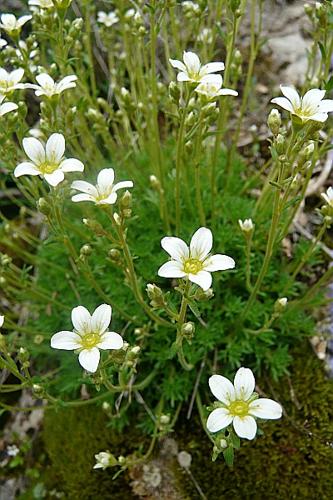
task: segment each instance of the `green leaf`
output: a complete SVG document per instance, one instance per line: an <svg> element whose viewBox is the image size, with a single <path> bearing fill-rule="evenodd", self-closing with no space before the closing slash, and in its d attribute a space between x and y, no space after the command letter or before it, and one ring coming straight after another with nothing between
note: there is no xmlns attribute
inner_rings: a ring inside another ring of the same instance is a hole
<svg viewBox="0 0 333 500"><path fill-rule="evenodd" d="M234 450L232 446L229 447L223 451L223 455L226 463L229 467L232 467L233 466L234 458Z"/></svg>
<svg viewBox="0 0 333 500"><path fill-rule="evenodd" d="M326 50L324 46L321 42L318 42L319 48L321 53L322 59L326 59Z"/></svg>
<svg viewBox="0 0 333 500"><path fill-rule="evenodd" d="M332 90L333 88L333 74L327 82L326 82L325 86L325 90L328 92Z"/></svg>

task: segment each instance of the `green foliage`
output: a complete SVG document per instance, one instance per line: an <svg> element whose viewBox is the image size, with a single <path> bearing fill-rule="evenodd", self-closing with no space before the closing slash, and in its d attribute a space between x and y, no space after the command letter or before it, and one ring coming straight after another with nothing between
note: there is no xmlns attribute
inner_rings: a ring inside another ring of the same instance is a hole
<svg viewBox="0 0 333 500"><path fill-rule="evenodd" d="M210 456L210 445L197 417L192 419L190 426L184 415L180 418L175 436L179 448L188 451L192 456L191 472L208 498L216 500L227 498L234 500L241 498L294 498L311 499L316 497L329 500L333 486L333 450L331 441L333 433L333 383L327 379L321 363L314 356L310 348L304 343L294 353L295 359L290 375L271 385L265 378L258 381L260 389L273 395L276 400L284 402L285 414L280 421L260 424L264 434L252 443L248 442L236 451L235 463L231 471L220 459L212 464ZM126 435L111 430L106 426L107 420L99 408L89 407L47 413L43 432L45 448L50 460L44 480L50 489L56 487L72 499L81 498L134 498L128 486L128 477L120 475L116 482L112 480L113 469L109 469L103 473L91 470L94 463L93 454L108 448L115 455L130 453L139 441L137 422L127 430ZM196 498L197 493L187 475L177 468L174 472L179 479L180 493L189 498Z"/></svg>

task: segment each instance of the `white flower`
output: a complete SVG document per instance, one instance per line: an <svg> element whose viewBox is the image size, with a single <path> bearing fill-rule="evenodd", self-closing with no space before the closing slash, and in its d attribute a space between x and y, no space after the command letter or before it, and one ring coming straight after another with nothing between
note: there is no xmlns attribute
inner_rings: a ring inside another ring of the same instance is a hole
<svg viewBox="0 0 333 500"><path fill-rule="evenodd" d="M76 87L75 81L77 80L77 76L73 75L69 75L60 80L56 84L52 77L45 73L41 73L40 75L36 76L36 80L39 85L30 85L35 91L36 96L42 96L51 97L59 94L68 89Z"/></svg>
<svg viewBox="0 0 333 500"><path fill-rule="evenodd" d="M65 139L62 134L54 133L48 139L45 147L38 139L31 137L23 139L23 147L26 154L31 162L26 161L19 164L14 171L14 176L17 177L24 175L31 175L35 176L39 175L47 181L52 186L56 186L64 180L64 173L69 172L78 171L83 172L84 166L82 162L74 158L64 159L65 145Z"/></svg>
<svg viewBox="0 0 333 500"><path fill-rule="evenodd" d="M7 44L7 42L4 38L3 40L0 36L0 49L6 46Z"/></svg>
<svg viewBox="0 0 333 500"><path fill-rule="evenodd" d="M249 232L253 231L254 227L254 225L252 219L246 219L243 221L239 219L238 221L240 228L243 232Z"/></svg>
<svg viewBox="0 0 333 500"><path fill-rule="evenodd" d="M112 12L106 13L103 11L99 11L98 14L97 21L102 24L103 24L107 27L110 27L115 24L119 21L119 19L115 13L116 12Z"/></svg>
<svg viewBox="0 0 333 500"><path fill-rule="evenodd" d="M111 465L111 462L113 462L113 456L109 453L111 452L105 451L107 452L101 452L97 454L95 454L96 463L93 468L93 469L97 469L101 468L104 470Z"/></svg>
<svg viewBox="0 0 333 500"><path fill-rule="evenodd" d="M85 181L74 181L71 186L72 188L82 192L83 193L72 196L72 202L91 201L98 205L105 204L114 204L117 199L117 190L124 188L133 188L133 181L122 181L114 185L114 170L111 168L108 169L102 169L97 176L97 185L95 186Z"/></svg>
<svg viewBox="0 0 333 500"><path fill-rule="evenodd" d="M20 451L18 447L14 444L15 445L8 445L6 451L8 456L15 457Z"/></svg>
<svg viewBox="0 0 333 500"><path fill-rule="evenodd" d="M326 192L327 193L321 193L321 196L326 202L330 207L333 207L333 187L329 187Z"/></svg>
<svg viewBox="0 0 333 500"><path fill-rule="evenodd" d="M211 100L223 95L228 95L237 96L238 92L234 90L225 88L224 89L220 88L222 87L223 80L221 75L208 75L208 77L203 77L202 81L195 89L196 92L204 96L208 99Z"/></svg>
<svg viewBox="0 0 333 500"><path fill-rule="evenodd" d="M1 315L0 316L0 328L3 326L4 322L5 316Z"/></svg>
<svg viewBox="0 0 333 500"><path fill-rule="evenodd" d="M272 99L271 102L276 104L301 119L302 122L306 122L310 120L321 122L327 121L328 113L333 111L333 100L323 99L327 91L318 89L311 89L301 98L295 88L281 85L281 91L285 97L280 97Z"/></svg>
<svg viewBox="0 0 333 500"><path fill-rule="evenodd" d="M112 309L110 305L103 304L95 309L94 313L91 316L89 312L84 306L79 306L73 309L71 315L74 331L61 331L53 335L51 339L51 347L56 349L71 350L79 349L79 362L84 369L92 373L96 372L100 359L100 354L99 349L105 350L112 349L121 349L123 345L123 339L119 334L108 330L109 325L111 321Z"/></svg>
<svg viewBox="0 0 333 500"><path fill-rule="evenodd" d="M17 19L14 14L7 13L9 14L2 14L0 19L1 19L0 27L7 33L10 35L16 32L19 32L24 24L30 20L31 20L32 16L30 15L26 15L21 17Z"/></svg>
<svg viewBox="0 0 333 500"><path fill-rule="evenodd" d="M285 308L287 305L288 299L287 297L284 297L277 299L277 303L283 308Z"/></svg>
<svg viewBox="0 0 333 500"><path fill-rule="evenodd" d="M214 255L209 255L212 248L213 240L211 231L205 227L201 227L193 234L190 244L190 248L182 239L175 237L164 237L161 241L162 248L170 255L172 260L162 265L158 271L158 275L162 277L173 278L182 278L186 277L192 282L197 284L205 291L211 287L212 279L211 272L231 269L235 267L235 262L230 256L218 254Z"/></svg>
<svg viewBox="0 0 333 500"><path fill-rule="evenodd" d="M220 375L214 375L209 378L209 385L213 394L218 400L218 408L214 409L210 414L207 421L207 429L213 433L217 432L227 427L232 423L235 431L239 437L251 440L255 437L257 430L257 426L255 418L270 419L279 419L282 415L282 407L276 402L270 399L264 398L259 398L254 391L255 387L255 381L253 373L250 369L241 367L237 372L234 379L234 385L228 379Z"/></svg>
<svg viewBox="0 0 333 500"><path fill-rule="evenodd" d="M26 88L26 85L22 83L18 83L22 80L24 73L24 69L20 68L15 70L11 72L7 72L4 68L0 68L0 95L5 95L10 93L18 89L22 89Z"/></svg>
<svg viewBox="0 0 333 500"><path fill-rule="evenodd" d="M49 9L54 7L53 1L51 0L29 0L28 3L29 6L33 8L30 10L37 10L37 8L42 9Z"/></svg>
<svg viewBox="0 0 333 500"><path fill-rule="evenodd" d="M183 62L178 60L168 59L172 66L180 71L177 76L177 80L180 82L190 81L189 82L199 83L203 81L208 81L213 76L210 74L220 71L224 69L224 62L215 62L206 64L202 66L199 58L196 54L192 52L188 52L184 51L183 56Z"/></svg>
<svg viewBox="0 0 333 500"><path fill-rule="evenodd" d="M1 117L9 112L16 110L18 108L17 104L16 104L12 102L7 102L3 103L5 96L1 95L0 96L0 117Z"/></svg>

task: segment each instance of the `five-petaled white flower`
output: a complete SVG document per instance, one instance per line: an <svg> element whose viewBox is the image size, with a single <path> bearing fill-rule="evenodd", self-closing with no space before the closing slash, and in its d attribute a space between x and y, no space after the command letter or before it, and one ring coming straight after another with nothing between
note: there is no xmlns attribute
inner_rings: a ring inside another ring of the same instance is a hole
<svg viewBox="0 0 333 500"><path fill-rule="evenodd" d="M0 68L0 95L6 95L18 89L26 89L27 85L19 82L22 80L24 73L24 69L20 68L12 71L13 72L7 72L4 68Z"/></svg>
<svg viewBox="0 0 333 500"><path fill-rule="evenodd" d="M237 372L234 379L234 384L228 379L220 375L214 375L209 378L209 385L212 392L219 402L214 404L217 406L210 414L207 421L207 429L213 433L217 432L227 427L232 423L235 431L239 437L251 440L255 437L257 430L257 426L255 418L268 419L279 419L282 415L282 407L276 402L270 399L264 398L258 398L258 395L254 392L255 386L255 379L251 369L241 367Z"/></svg>
<svg viewBox="0 0 333 500"><path fill-rule="evenodd" d="M196 54L192 52L188 52L184 51L183 56L183 62L179 61L180 60L169 59L169 61L172 66L180 71L177 76L177 80L180 82L185 82L187 81L196 83L205 82L212 80L212 74L224 69L224 62L214 62L206 64L202 66L199 58Z"/></svg>
<svg viewBox="0 0 333 500"><path fill-rule="evenodd" d="M326 192L327 193L321 193L321 196L326 202L330 207L333 207L333 187L329 187Z"/></svg>
<svg viewBox="0 0 333 500"><path fill-rule="evenodd" d="M4 14L2 14L0 20L1 18L0 26L4 31L10 35L15 33L19 33L23 25L30 20L31 20L32 16L30 15L26 15L21 17L17 19L14 14L8 13Z"/></svg>
<svg viewBox="0 0 333 500"><path fill-rule="evenodd" d="M123 346L123 339L119 334L108 330L111 320L112 310L111 305L103 304L95 309L94 313L91 316L89 312L84 306L79 306L73 309L71 317L74 328L74 331L61 331L53 335L51 339L51 347L56 349L71 350L79 350L79 362L84 369L92 373L96 372L100 359L100 354L99 349L106 350L112 349L113 350L121 349Z"/></svg>
<svg viewBox="0 0 333 500"><path fill-rule="evenodd" d="M73 202L91 201L98 205L105 204L114 204L117 199L117 190L124 188L133 188L133 181L122 181L114 185L114 170L111 168L108 169L102 169L97 176L97 185L95 186L85 181L74 181L71 186L72 188L82 192L82 194L77 194L72 197Z"/></svg>
<svg viewBox="0 0 333 500"><path fill-rule="evenodd" d="M110 27L115 24L120 20L114 12L111 12L107 13L103 11L99 11L98 14L97 21L102 24L103 24L107 27Z"/></svg>
<svg viewBox="0 0 333 500"><path fill-rule="evenodd" d="M26 154L31 162L26 161L19 164L14 171L14 176L17 177L24 175L31 175L35 176L39 175L47 181L52 186L56 186L64 180L64 173L78 171L83 172L84 166L82 162L74 158L64 159L65 147L65 139L62 134L54 133L48 139L45 147L38 139L31 137L23 139L23 147Z"/></svg>
<svg viewBox="0 0 333 500"><path fill-rule="evenodd" d="M193 235L189 247L182 239L175 237L164 237L161 241L162 248L170 255L172 260L162 265L158 271L158 275L162 277L173 278L183 278L187 277L190 281L197 284L205 291L211 287L212 279L211 272L231 269L235 267L235 261L229 256L220 254L210 255L213 243L212 231L204 227L200 227Z"/></svg>
<svg viewBox="0 0 333 500"><path fill-rule="evenodd" d="M321 122L327 121L328 113L333 111L333 100L323 99L327 91L318 89L312 89L305 93L303 97L299 95L295 88L281 85L281 91L285 97L278 97L271 100L272 103L276 104L290 112L291 114L296 116L304 123L310 120Z"/></svg>
<svg viewBox="0 0 333 500"><path fill-rule="evenodd" d="M0 117L1 117L9 112L16 110L18 108L17 104L16 104L12 102L3 102L6 96L0 95Z"/></svg>
<svg viewBox="0 0 333 500"><path fill-rule="evenodd" d="M31 86L35 91L36 96L45 96L49 98L55 95L58 95L64 91L68 89L76 87L77 75L69 75L65 77L56 83L51 76L45 73L41 73L40 75L36 76L36 80L39 85L32 84Z"/></svg>
<svg viewBox="0 0 333 500"><path fill-rule="evenodd" d="M209 75L209 79L206 81L204 76L201 82L195 89L196 92L204 96L209 100L213 100L220 96L224 95L228 95L237 96L238 92L234 90L226 88L222 88L223 79L221 75L217 75Z"/></svg>
<svg viewBox="0 0 333 500"><path fill-rule="evenodd" d="M93 468L94 469L98 469L100 468L104 470L110 466L114 464L114 458L110 452L106 451L103 452L99 452L98 454L95 454L95 457L96 463Z"/></svg>
<svg viewBox="0 0 333 500"><path fill-rule="evenodd" d="M0 315L0 328L3 326L5 317L2 315Z"/></svg>

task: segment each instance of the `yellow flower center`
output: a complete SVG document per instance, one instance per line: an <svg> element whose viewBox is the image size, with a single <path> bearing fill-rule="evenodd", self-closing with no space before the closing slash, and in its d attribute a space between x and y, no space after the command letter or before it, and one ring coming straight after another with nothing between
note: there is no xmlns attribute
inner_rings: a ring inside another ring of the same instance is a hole
<svg viewBox="0 0 333 500"><path fill-rule="evenodd" d="M91 332L93 333L88 333L81 337L81 344L84 349L91 349L97 345L101 340L101 337L99 333L95 333Z"/></svg>
<svg viewBox="0 0 333 500"><path fill-rule="evenodd" d="M44 174L50 174L57 170L59 166L59 164L53 164L49 162L43 162L45 163L41 163L38 167L41 173Z"/></svg>
<svg viewBox="0 0 333 500"><path fill-rule="evenodd" d="M202 270L203 269L203 265L201 261L197 259L193 258L190 258L184 261L183 269L185 273L190 274L196 274Z"/></svg>
<svg viewBox="0 0 333 500"><path fill-rule="evenodd" d="M228 406L228 410L229 410L231 415L234 416L244 417L248 415L249 408L249 404L244 401L238 400L233 402Z"/></svg>

